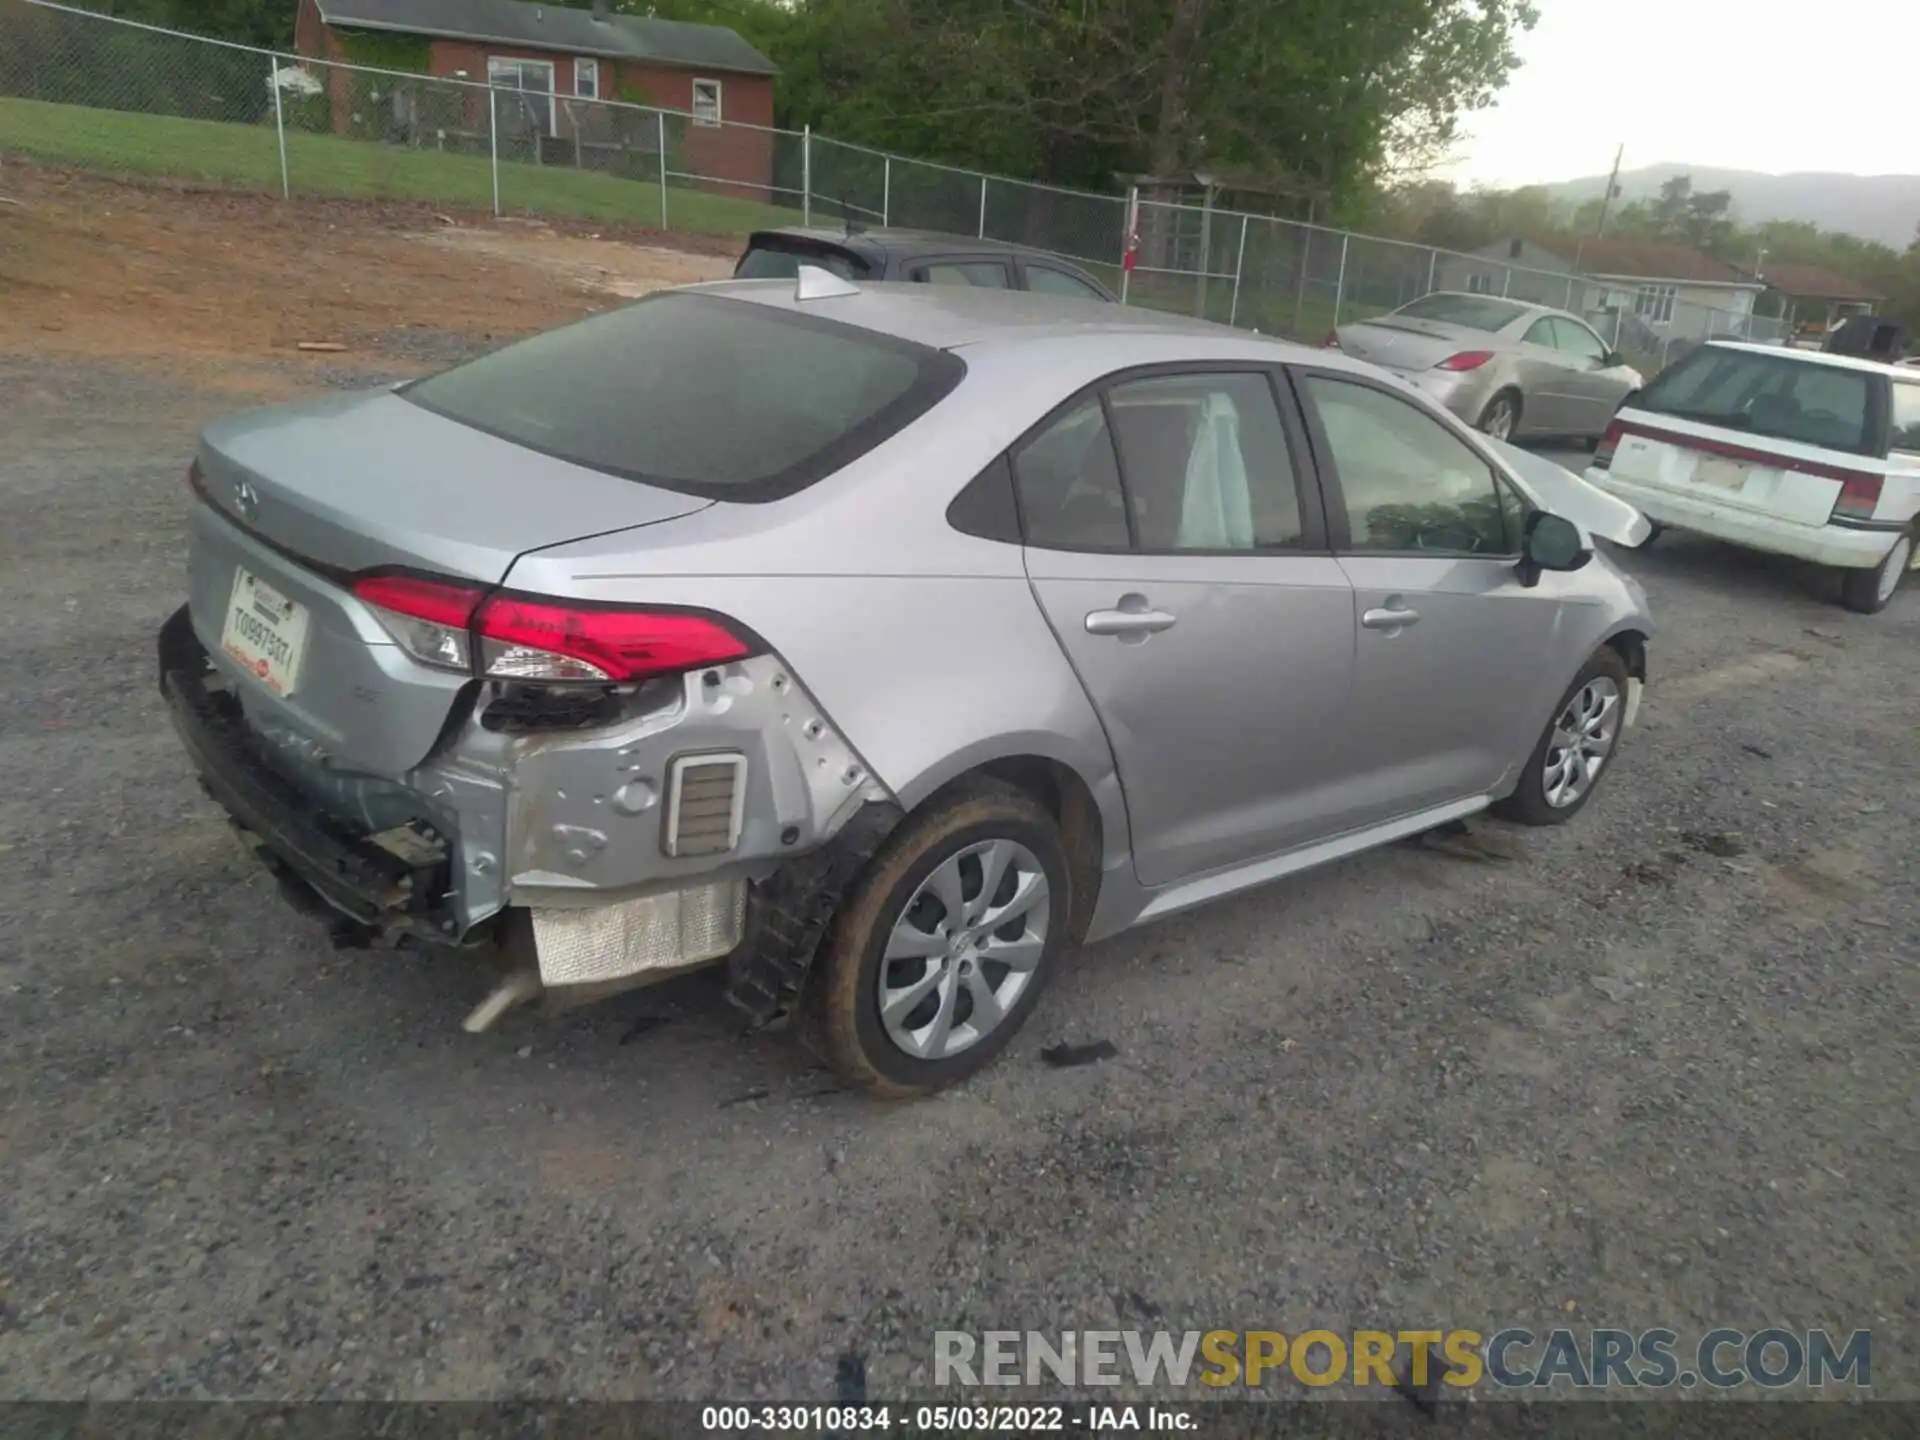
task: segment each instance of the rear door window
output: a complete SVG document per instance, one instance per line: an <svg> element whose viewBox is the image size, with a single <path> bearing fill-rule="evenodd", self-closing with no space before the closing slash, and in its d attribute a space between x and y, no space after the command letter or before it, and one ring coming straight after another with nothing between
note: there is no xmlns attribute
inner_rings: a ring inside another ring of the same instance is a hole
<svg viewBox="0 0 1920 1440"><path fill-rule="evenodd" d="M1707 345L1661 373L1632 402L1635 409L1691 420L1761 438L1786 440L1821 448L1858 454L1873 454L1869 426L1873 376L1870 372L1762 352Z"/></svg>
<svg viewBox="0 0 1920 1440"><path fill-rule="evenodd" d="M1028 289L1032 292L1072 298L1093 300L1108 304L1107 297L1084 280L1059 269L1031 263L1024 265Z"/></svg>
<svg viewBox="0 0 1920 1440"><path fill-rule="evenodd" d="M911 279L917 282L941 285L1004 289L1012 288L1008 268L1004 263L991 261L974 262L938 262L918 266L910 272Z"/></svg>
<svg viewBox="0 0 1920 1440"><path fill-rule="evenodd" d="M549 456L671 490L733 500L765 500L792 492L848 464L931 409L965 374L964 362L947 353L821 318L713 295L670 292L527 339L400 389L401 396L437 414Z"/></svg>
<svg viewBox="0 0 1920 1440"><path fill-rule="evenodd" d="M1043 548L1078 550L1126 550L1131 542L1129 517L1113 443L1100 400L1090 397L1075 405L1017 451L1012 460L1026 543Z"/></svg>

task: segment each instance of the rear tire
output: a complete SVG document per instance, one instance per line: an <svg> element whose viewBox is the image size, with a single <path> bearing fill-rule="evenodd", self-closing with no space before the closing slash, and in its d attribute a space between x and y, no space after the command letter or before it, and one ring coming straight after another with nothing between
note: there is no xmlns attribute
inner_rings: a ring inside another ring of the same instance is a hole
<svg viewBox="0 0 1920 1440"><path fill-rule="evenodd" d="M1885 609L1900 586L1914 559L1915 537L1910 530L1898 536L1883 561L1873 569L1849 569L1842 572L1841 602L1848 609L1860 614L1876 614Z"/></svg>
<svg viewBox="0 0 1920 1440"><path fill-rule="evenodd" d="M1477 429L1496 438L1510 441L1518 430L1522 411L1521 395L1512 390L1502 390L1491 399L1476 422Z"/></svg>
<svg viewBox="0 0 1920 1440"><path fill-rule="evenodd" d="M1514 792L1491 808L1496 816L1525 826L1562 825L1583 809L1607 773L1620 746L1629 679L1625 662L1616 650L1604 645L1586 663L1556 706L1528 760Z"/></svg>
<svg viewBox="0 0 1920 1440"><path fill-rule="evenodd" d="M807 1044L842 1078L885 1097L920 1096L965 1080L989 1064L1025 1022L1050 979L1072 914L1072 874L1059 829L1051 815L1027 793L1003 782L983 777L962 782L897 828L841 901L808 988ZM1009 917L998 927L983 923L996 913ZM979 1020L991 1009L998 1015L983 1029Z"/></svg>

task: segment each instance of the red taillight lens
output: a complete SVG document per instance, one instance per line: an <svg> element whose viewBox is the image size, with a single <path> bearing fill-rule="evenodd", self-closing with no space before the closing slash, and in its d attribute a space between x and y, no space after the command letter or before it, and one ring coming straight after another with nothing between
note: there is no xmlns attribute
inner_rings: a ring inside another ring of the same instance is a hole
<svg viewBox="0 0 1920 1440"><path fill-rule="evenodd" d="M473 624L481 640L484 673L497 678L628 683L743 658L753 652L753 646L718 619L691 612L584 606L511 595L497 595L484 603Z"/></svg>
<svg viewBox="0 0 1920 1440"><path fill-rule="evenodd" d="M1835 502L1831 518L1864 520L1872 518L1882 495L1883 477L1877 474L1848 472L1843 479L1841 491Z"/></svg>
<svg viewBox="0 0 1920 1440"><path fill-rule="evenodd" d="M437 668L470 672L473 667L469 631L473 615L484 593L479 587L399 573L373 573L357 578L352 587L355 596L371 607L382 625L411 657Z"/></svg>
<svg viewBox="0 0 1920 1440"><path fill-rule="evenodd" d="M364 602L397 614L455 628L467 628L484 591L478 588L397 573L365 575L354 582L353 591Z"/></svg>
<svg viewBox="0 0 1920 1440"><path fill-rule="evenodd" d="M1483 365L1493 358L1493 352L1483 351L1467 351L1458 353L1439 363L1437 369L1455 372L1471 371Z"/></svg>
<svg viewBox="0 0 1920 1440"><path fill-rule="evenodd" d="M1323 348L1340 348L1340 344L1337 330L1330 330L1323 341Z"/></svg>
<svg viewBox="0 0 1920 1440"><path fill-rule="evenodd" d="M1624 432L1623 423L1616 418L1609 425L1594 450L1591 463L1592 467L1602 469L1609 468L1619 442Z"/></svg>

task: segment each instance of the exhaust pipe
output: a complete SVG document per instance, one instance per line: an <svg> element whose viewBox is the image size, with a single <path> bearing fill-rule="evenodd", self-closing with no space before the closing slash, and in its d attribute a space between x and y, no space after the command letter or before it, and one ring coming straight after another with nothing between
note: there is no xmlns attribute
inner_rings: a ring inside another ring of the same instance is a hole
<svg viewBox="0 0 1920 1440"><path fill-rule="evenodd" d="M463 1029L469 1033L483 1033L489 1030L511 1009L537 998L544 988L536 968L520 968L504 976L490 993L464 1020Z"/></svg>

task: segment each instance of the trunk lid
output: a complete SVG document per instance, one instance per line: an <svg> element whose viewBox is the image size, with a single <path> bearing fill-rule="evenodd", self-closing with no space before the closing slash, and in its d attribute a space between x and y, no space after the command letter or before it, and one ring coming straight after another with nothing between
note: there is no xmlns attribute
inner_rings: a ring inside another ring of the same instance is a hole
<svg viewBox="0 0 1920 1440"><path fill-rule="evenodd" d="M255 730L341 772L399 776L427 757L470 677L421 664L408 655L349 585L355 572L391 566L495 585L519 557L541 548L693 514L714 502L647 486L546 456L430 413L388 392L253 412L208 426L197 454L205 503L194 506L190 540L190 607L196 633L220 669L232 677Z"/></svg>
<svg viewBox="0 0 1920 1440"><path fill-rule="evenodd" d="M595 534L649 524L702 510L712 501L655 488L549 457L435 414L389 391L241 414L209 425L203 434L200 459L209 500L255 535L322 568L345 572L395 565L497 584L520 553Z"/></svg>
<svg viewBox="0 0 1920 1440"><path fill-rule="evenodd" d="M1494 349L1496 337L1492 333L1453 323L1396 316L1388 316L1341 327L1337 332L1342 352L1391 369L1414 371L1429 369L1461 351Z"/></svg>

